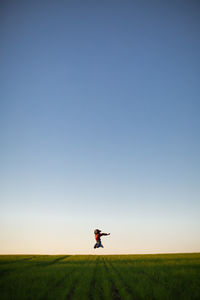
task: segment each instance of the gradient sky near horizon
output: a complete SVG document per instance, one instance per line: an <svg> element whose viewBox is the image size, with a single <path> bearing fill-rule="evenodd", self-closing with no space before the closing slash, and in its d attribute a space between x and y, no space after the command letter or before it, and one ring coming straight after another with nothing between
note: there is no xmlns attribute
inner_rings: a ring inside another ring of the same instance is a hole
<svg viewBox="0 0 200 300"><path fill-rule="evenodd" d="M1 63L0 102L0 254L31 253L52 254L69 253L74 254L83 253L120 253L199 252L200 248L200 101L200 41L199 37L200 21L200 1L29 1L3 1L0 5L0 59ZM94 251L93 228L99 228L106 232L111 232L111 236L103 238L104 249Z"/></svg>

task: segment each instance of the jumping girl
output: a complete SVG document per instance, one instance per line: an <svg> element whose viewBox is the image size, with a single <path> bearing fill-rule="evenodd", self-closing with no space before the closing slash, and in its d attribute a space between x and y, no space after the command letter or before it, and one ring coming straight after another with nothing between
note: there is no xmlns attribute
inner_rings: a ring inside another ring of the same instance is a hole
<svg viewBox="0 0 200 300"><path fill-rule="evenodd" d="M97 229L94 230L94 231L96 242L96 244L94 246L95 249L101 247L103 248L103 245L101 243L101 236L107 236L111 234L109 233L101 233L101 230Z"/></svg>

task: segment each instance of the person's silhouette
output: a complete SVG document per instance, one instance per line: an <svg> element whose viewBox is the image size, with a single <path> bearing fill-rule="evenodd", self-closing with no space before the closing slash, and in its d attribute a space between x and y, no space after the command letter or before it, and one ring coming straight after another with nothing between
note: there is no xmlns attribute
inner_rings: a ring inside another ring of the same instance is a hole
<svg viewBox="0 0 200 300"><path fill-rule="evenodd" d="M103 246L101 242L101 236L106 236L111 234L109 233L101 233L101 230L97 229L94 230L94 231L96 242L94 246L94 250L95 249L100 247L103 248Z"/></svg>

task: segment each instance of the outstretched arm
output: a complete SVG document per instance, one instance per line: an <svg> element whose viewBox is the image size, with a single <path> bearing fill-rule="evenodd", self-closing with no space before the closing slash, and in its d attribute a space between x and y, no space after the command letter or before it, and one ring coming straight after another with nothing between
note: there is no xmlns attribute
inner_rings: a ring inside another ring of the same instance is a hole
<svg viewBox="0 0 200 300"><path fill-rule="evenodd" d="M104 236L110 235L110 233L102 233L99 235Z"/></svg>

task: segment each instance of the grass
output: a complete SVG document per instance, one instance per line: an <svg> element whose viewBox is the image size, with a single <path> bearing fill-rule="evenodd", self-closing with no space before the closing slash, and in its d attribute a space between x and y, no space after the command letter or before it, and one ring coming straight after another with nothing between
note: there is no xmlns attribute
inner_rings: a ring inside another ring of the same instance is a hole
<svg viewBox="0 0 200 300"><path fill-rule="evenodd" d="M52 256L44 255L4 255L0 256L0 299L21 299L54 299L101 300L117 300L124 299L131 300L138 299L179 300L200 299L200 253L195 254L171 254L149 255L108 255L102 256L94 255L73 255Z"/></svg>

